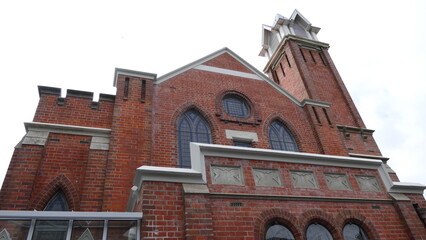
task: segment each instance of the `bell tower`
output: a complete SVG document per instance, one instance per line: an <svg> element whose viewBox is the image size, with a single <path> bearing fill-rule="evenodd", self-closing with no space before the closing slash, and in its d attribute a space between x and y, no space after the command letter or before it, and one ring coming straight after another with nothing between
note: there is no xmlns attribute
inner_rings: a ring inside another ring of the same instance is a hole
<svg viewBox="0 0 426 240"><path fill-rule="evenodd" d="M324 102L325 106L302 104L316 129L319 140L323 147L324 153L336 155L347 154L380 155L380 152L372 136L373 130L366 129L361 117L354 104L328 52L329 44L319 41L317 37L320 28L313 26L299 11L295 10L289 19L278 14L271 26L263 25L262 30L262 48L259 55L269 58L263 70L275 83L298 99L301 103L308 102ZM326 140L335 138L342 141L330 142ZM341 135L337 138L330 135Z"/></svg>

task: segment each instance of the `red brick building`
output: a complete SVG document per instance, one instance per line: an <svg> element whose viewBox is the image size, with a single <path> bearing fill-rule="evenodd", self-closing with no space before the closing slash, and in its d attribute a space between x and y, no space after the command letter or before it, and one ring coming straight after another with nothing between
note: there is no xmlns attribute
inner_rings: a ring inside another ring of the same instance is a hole
<svg viewBox="0 0 426 240"><path fill-rule="evenodd" d="M425 185L399 182L397 175L387 164L373 138L373 130L366 128L328 52L329 45L316 39L319 28L313 26L296 10L289 19L278 15L272 26L263 26L261 55L269 59L264 69L265 75L229 49L225 48L160 77L155 74L116 68L114 79L116 95L100 94L99 101L93 101L93 93L69 89L64 99L59 88L39 87L40 100L33 122L25 123L27 133L15 149L0 195L0 239L426 239L426 204L423 194Z"/></svg>

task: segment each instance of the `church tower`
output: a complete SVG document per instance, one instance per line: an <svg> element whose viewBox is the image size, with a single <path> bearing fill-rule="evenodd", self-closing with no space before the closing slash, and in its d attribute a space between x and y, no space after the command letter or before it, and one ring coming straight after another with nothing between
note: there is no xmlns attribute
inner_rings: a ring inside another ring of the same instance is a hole
<svg viewBox="0 0 426 240"><path fill-rule="evenodd" d="M273 81L304 104L305 109L309 114L318 136L319 141L323 148L325 154L342 155L382 155L372 137L373 130L367 129L348 92L328 52L329 44L319 41L317 37L320 28L313 26L299 11L295 10L289 19L278 14L271 26L263 25L262 32L262 48L259 55L269 58L263 70ZM339 141L330 141L330 139L339 139ZM310 104L312 99L316 104Z"/></svg>

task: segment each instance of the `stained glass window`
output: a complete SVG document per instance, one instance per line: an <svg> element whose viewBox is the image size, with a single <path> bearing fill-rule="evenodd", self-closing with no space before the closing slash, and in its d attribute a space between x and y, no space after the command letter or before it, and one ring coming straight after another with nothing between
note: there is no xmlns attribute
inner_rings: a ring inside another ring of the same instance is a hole
<svg viewBox="0 0 426 240"><path fill-rule="evenodd" d="M344 239L347 240L368 240L368 238L364 231L358 225L349 223L345 225L343 231Z"/></svg>
<svg viewBox="0 0 426 240"><path fill-rule="evenodd" d="M282 123L278 121L274 121L269 127L268 133L271 146L271 148L275 150L294 151L298 151L298 149L294 139L289 131Z"/></svg>
<svg viewBox="0 0 426 240"><path fill-rule="evenodd" d="M248 105L246 101L241 97L237 95L229 94L231 95L227 95L223 98L222 103L224 109L227 114L234 117L244 118L249 117L250 113L250 110Z"/></svg>
<svg viewBox="0 0 426 240"><path fill-rule="evenodd" d="M64 191L58 191L52 198L47 205L44 210L45 211L69 211L69 208L66 199L65 194L62 192Z"/></svg>
<svg viewBox="0 0 426 240"><path fill-rule="evenodd" d="M192 142L207 143L211 143L211 133L210 128L208 124L204 118L197 111L192 109L184 113L180 118L178 124L178 141L179 163L179 167L187 168L191 168L190 155L190 147L189 143Z"/></svg>

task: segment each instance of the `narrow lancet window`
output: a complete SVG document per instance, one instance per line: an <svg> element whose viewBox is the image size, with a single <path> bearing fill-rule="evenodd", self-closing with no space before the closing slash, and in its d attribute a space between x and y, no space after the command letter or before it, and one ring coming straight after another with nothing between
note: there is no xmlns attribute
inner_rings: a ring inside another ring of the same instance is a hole
<svg viewBox="0 0 426 240"><path fill-rule="evenodd" d="M69 208L66 199L65 194L61 190L57 192L48 203L45 208L44 211L69 211Z"/></svg>
<svg viewBox="0 0 426 240"><path fill-rule="evenodd" d="M298 149L295 141L289 130L279 121L274 121L269 127L268 133L271 146L271 148L275 150L292 151L298 151Z"/></svg>

